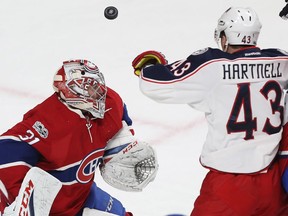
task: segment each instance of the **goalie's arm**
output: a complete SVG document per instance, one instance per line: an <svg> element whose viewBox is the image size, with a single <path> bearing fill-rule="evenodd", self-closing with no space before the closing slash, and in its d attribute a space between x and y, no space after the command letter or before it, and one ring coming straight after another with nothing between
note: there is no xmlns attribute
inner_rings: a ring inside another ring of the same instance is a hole
<svg viewBox="0 0 288 216"><path fill-rule="evenodd" d="M17 195L21 186L21 182L22 182L26 174L30 169L30 168L36 164L40 156L39 152L26 142L22 141L16 136L1 136L0 139L0 179L5 187L9 201L13 202Z"/></svg>

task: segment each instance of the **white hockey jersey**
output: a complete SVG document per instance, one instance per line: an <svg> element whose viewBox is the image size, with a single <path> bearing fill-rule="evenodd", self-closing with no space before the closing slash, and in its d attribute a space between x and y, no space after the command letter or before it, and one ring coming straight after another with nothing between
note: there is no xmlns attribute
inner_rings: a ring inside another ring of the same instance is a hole
<svg viewBox="0 0 288 216"><path fill-rule="evenodd" d="M229 54L218 49L207 48L193 53L186 59L165 65L158 64L144 68L140 76L140 89L145 95L154 100L163 103L187 104L196 109L204 112L208 123L208 134L201 153L200 160L203 166L220 171L234 173L253 173L261 171L268 167L277 153L282 132L284 109L284 91L288 86L288 53L277 49L260 49L256 47L251 47L243 49L233 54Z"/></svg>

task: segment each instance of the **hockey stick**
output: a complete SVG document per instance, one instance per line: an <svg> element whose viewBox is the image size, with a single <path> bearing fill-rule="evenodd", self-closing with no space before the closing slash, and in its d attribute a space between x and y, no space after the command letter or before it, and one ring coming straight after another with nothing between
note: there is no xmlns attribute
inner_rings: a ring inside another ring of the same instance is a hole
<svg viewBox="0 0 288 216"><path fill-rule="evenodd" d="M13 215L22 216L48 216L52 205L55 198L62 186L61 182L57 179L43 170L36 167L32 167L27 173L22 183L18 196L16 200L15 205L13 212ZM5 212L3 216L6 216ZM10 215L9 213L6 215Z"/></svg>

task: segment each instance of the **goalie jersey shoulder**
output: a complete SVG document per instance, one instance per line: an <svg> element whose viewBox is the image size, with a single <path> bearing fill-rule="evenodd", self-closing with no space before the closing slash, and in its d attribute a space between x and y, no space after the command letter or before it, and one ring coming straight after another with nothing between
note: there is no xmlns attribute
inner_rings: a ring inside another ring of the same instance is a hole
<svg viewBox="0 0 288 216"><path fill-rule="evenodd" d="M11 146L12 142L22 146L28 146L24 149L31 150L30 154L34 154L35 150L44 157L46 158L47 163L42 163L42 168L52 170L60 167L69 165L82 160L83 158L96 149L102 149L103 153L107 143L122 127L122 118L124 111L122 99L118 94L109 88L107 96L107 111L104 119L91 120L88 124L90 125L88 129L86 118L79 113L71 112L64 104L59 102L58 98L55 94L25 114L23 120L10 129L2 135L2 140ZM71 156L63 158L61 155L66 155L66 154ZM34 165L36 162L30 163L28 160L29 164ZM89 130L91 133L91 138L89 135ZM30 145L25 145L26 142Z"/></svg>

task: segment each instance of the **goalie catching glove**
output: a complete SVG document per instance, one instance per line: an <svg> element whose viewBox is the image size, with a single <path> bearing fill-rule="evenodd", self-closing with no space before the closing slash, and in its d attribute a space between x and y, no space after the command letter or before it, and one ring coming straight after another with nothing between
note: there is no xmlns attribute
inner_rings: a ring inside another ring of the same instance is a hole
<svg viewBox="0 0 288 216"><path fill-rule="evenodd" d="M149 65L162 64L164 65L168 63L164 55L161 53L157 51L149 50L151 51L146 51L140 54L133 60L132 65L134 69L134 74L138 76L140 76L141 72L141 70L145 67Z"/></svg>
<svg viewBox="0 0 288 216"><path fill-rule="evenodd" d="M156 175L158 169L158 165L156 156L155 152L152 147L144 143L135 141L128 144L125 148L115 155L112 159L105 163L100 167L101 174L105 182L118 189L126 191L142 191L143 188L146 187L149 182L153 181Z"/></svg>

